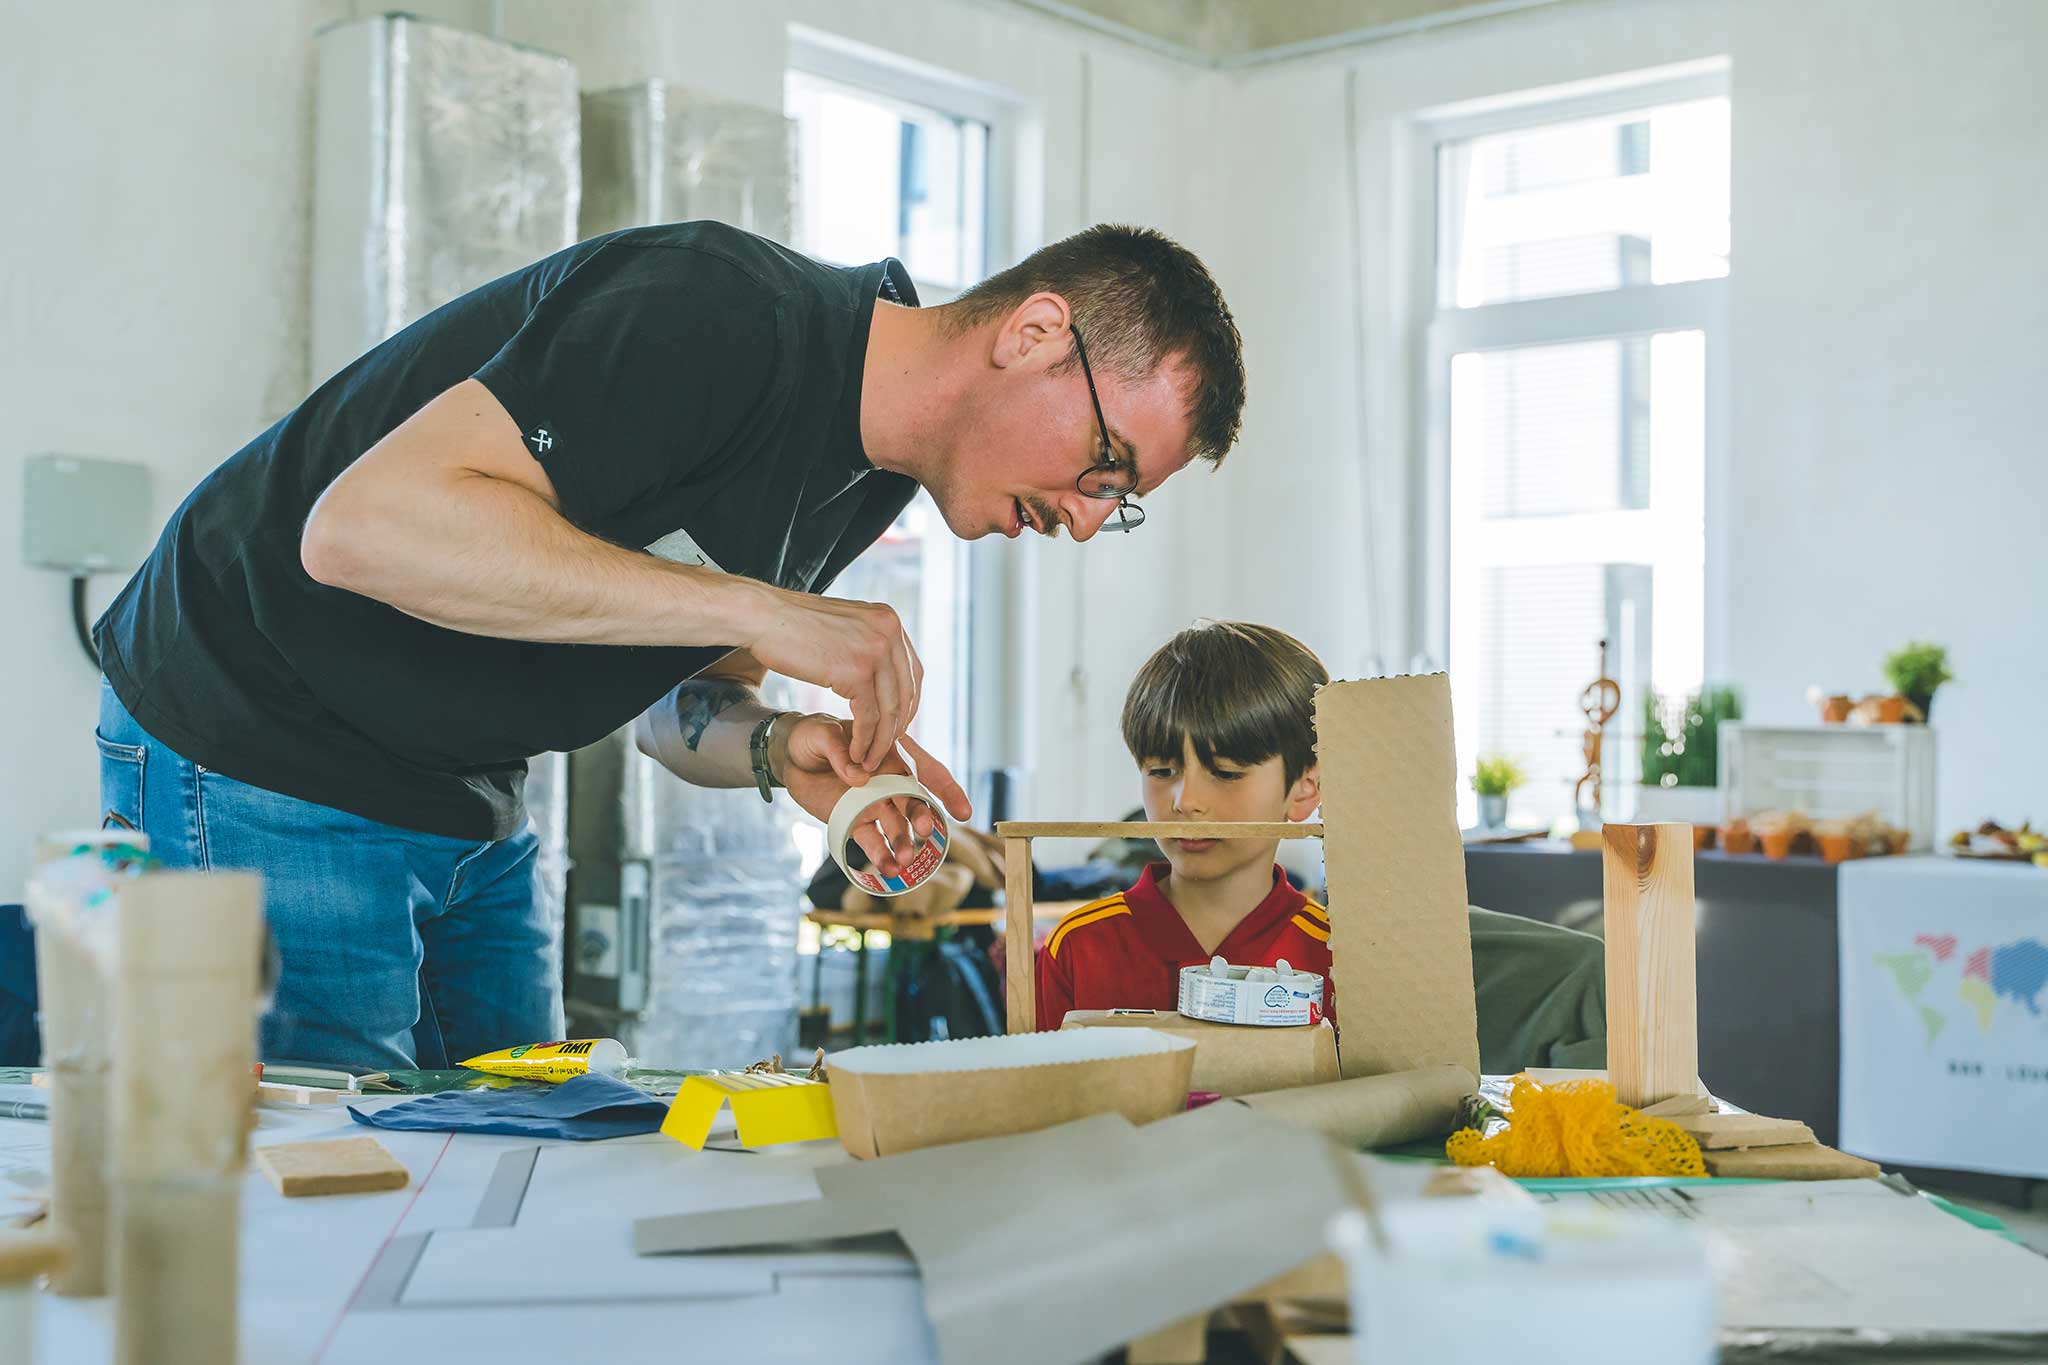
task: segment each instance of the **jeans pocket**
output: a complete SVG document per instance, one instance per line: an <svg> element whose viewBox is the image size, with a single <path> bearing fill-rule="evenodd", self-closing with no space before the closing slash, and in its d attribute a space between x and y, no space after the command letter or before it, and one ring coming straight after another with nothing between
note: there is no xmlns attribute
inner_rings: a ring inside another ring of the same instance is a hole
<svg viewBox="0 0 2048 1365"><path fill-rule="evenodd" d="M147 751L145 746L114 743L95 730L95 738L100 754L100 787L103 829L122 825L139 832L143 827L143 796Z"/></svg>

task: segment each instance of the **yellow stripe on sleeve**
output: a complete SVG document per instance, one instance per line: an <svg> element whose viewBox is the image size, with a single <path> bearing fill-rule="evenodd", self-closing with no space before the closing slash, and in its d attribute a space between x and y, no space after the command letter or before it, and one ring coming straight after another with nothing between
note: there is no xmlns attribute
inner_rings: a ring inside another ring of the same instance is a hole
<svg viewBox="0 0 2048 1365"><path fill-rule="evenodd" d="M1303 908L1312 918L1327 926L1329 922L1327 911L1325 907L1311 898L1304 898L1304 904Z"/></svg>
<svg viewBox="0 0 2048 1365"><path fill-rule="evenodd" d="M1082 907L1063 918L1048 940L1046 950L1049 957L1056 958L1058 950L1065 937L1075 929L1107 919L1132 913L1120 895L1109 899Z"/></svg>
<svg viewBox="0 0 2048 1365"><path fill-rule="evenodd" d="M1330 931L1326 926L1317 924L1299 914L1292 916L1291 922L1311 937L1320 941L1327 943L1330 937Z"/></svg>

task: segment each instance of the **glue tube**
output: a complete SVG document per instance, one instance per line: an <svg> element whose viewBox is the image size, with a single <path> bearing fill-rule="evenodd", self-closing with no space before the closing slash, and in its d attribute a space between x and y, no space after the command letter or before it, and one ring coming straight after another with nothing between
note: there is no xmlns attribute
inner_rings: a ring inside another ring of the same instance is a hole
<svg viewBox="0 0 2048 1365"><path fill-rule="evenodd" d="M460 1067L485 1073L527 1080L562 1082L584 1074L595 1074L617 1077L624 1071L630 1059L625 1047L616 1039L603 1038L532 1043L479 1055L461 1062Z"/></svg>
<svg viewBox="0 0 2048 1365"><path fill-rule="evenodd" d="M929 879L942 864L947 852L950 828L940 801L913 779L897 774L883 774L843 794L834 807L827 824L828 848L837 865L853 885L876 896L893 897L906 893ZM855 869L848 860L849 835L875 805L898 797L924 803L935 822L932 833L919 845L897 877L884 877L871 868Z"/></svg>

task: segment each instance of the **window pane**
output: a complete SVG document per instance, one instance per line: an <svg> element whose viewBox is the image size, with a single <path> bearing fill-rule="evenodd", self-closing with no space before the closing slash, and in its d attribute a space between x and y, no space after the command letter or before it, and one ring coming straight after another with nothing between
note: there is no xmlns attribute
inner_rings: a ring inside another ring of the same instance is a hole
<svg viewBox="0 0 2048 1365"><path fill-rule="evenodd" d="M1640 710L1640 695L1650 667L1653 569L1649 565L1580 563L1487 568L1480 573L1476 605L1479 621L1475 654L1467 667L1453 666L1459 709L1472 708L1478 720L1466 769L1480 754L1509 754L1523 764L1529 783L1513 797L1514 819L1519 823L1548 826L1572 816L1574 785L1584 770L1582 693L1598 674L1601 641L1608 642L1608 675L1622 684L1623 704L1608 729L1603 780L1609 787L1632 780L1633 749L1618 733Z"/></svg>
<svg viewBox="0 0 2048 1365"><path fill-rule="evenodd" d="M1481 391L1485 422L1479 447L1485 464L1483 516L1494 518L1646 508L1649 504L1650 460L1649 394L1651 347L1647 336L1481 353L1470 375Z"/></svg>
<svg viewBox="0 0 2048 1365"><path fill-rule="evenodd" d="M1606 117L1543 126L1445 144L1440 153L1440 305L1462 307L1726 276L1729 266L1729 102L1719 97Z"/></svg>
<svg viewBox="0 0 2048 1365"><path fill-rule="evenodd" d="M1633 735L1645 686L1672 693L1699 685L1704 655L1704 549L1705 341L1700 332L1687 331L1459 354L1450 369L1450 653L1463 765L1493 752L1513 756L1531 772L1531 782L1511 803L1515 820L1546 824L1572 816L1572 784L1583 770L1581 692L1597 675L1601 640L1609 642L1608 671L1623 687L1622 706L1608 729L1605 780L1609 796L1633 779Z"/></svg>
<svg viewBox="0 0 2048 1365"><path fill-rule="evenodd" d="M984 123L793 71L787 76L786 105L797 126L801 249L822 259L851 264L896 256L920 283L958 289L979 280L985 272L986 162L990 129Z"/></svg>

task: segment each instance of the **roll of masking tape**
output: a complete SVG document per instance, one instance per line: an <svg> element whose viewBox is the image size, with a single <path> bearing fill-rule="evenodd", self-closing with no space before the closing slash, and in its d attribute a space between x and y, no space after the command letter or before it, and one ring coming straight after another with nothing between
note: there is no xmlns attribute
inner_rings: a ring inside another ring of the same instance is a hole
<svg viewBox="0 0 2048 1365"><path fill-rule="evenodd" d="M834 860L853 885L872 894L886 898L904 894L928 880L942 864L947 853L950 831L945 812L937 799L911 777L885 773L843 794L835 805L827 823L828 847ZM849 835L876 804L898 798L908 798L927 806L936 824L932 834L916 846L898 877L884 877L871 867L856 870L848 861Z"/></svg>

